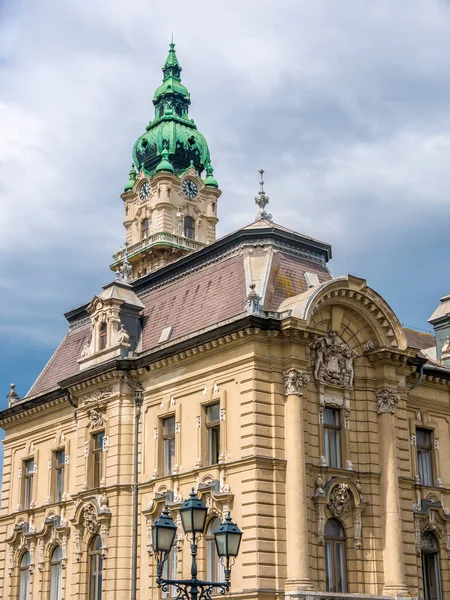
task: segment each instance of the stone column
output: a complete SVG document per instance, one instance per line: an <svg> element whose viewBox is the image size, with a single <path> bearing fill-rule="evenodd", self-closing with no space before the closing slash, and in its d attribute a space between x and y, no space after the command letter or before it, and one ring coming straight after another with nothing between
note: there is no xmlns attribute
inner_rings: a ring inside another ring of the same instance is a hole
<svg viewBox="0 0 450 600"><path fill-rule="evenodd" d="M395 415L399 397L394 389L382 388L375 391L377 407L379 434L381 485L381 507L383 542L384 583L383 594L398 597L405 597L409 596L403 567L404 559L402 543L400 500L397 459Z"/></svg>
<svg viewBox="0 0 450 600"><path fill-rule="evenodd" d="M296 369L292 368L283 373L285 385L286 404L285 409L285 419L286 469L286 524L287 546L287 575L286 590L313 590L309 570L307 507L306 475L304 437L303 402L303 386L308 383L310 377Z"/></svg>

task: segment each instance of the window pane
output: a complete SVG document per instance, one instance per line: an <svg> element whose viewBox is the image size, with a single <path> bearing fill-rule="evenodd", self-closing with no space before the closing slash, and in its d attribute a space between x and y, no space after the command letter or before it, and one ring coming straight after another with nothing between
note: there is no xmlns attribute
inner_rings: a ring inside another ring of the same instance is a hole
<svg viewBox="0 0 450 600"><path fill-rule="evenodd" d="M333 579L334 581L333 572L333 542L325 542L325 554L326 586L326 591L331 592L335 591L333 587Z"/></svg>
<svg viewBox="0 0 450 600"><path fill-rule="evenodd" d="M164 474L167 475L172 473L175 459L175 438L170 438L165 440L164 441Z"/></svg>
<svg viewBox="0 0 450 600"><path fill-rule="evenodd" d="M336 558L336 592L346 592L346 584L345 561L345 548L343 542L335 542Z"/></svg>
<svg viewBox="0 0 450 600"><path fill-rule="evenodd" d="M431 433L430 431L425 429L417 428L416 431L416 443L418 447L427 448L431 449Z"/></svg>
<svg viewBox="0 0 450 600"><path fill-rule="evenodd" d="M339 411L334 409L329 408L325 408L323 412L323 420L324 424L334 425L335 426L340 426Z"/></svg>
<svg viewBox="0 0 450 600"><path fill-rule="evenodd" d="M216 404L211 405L206 408L207 420L207 422L218 421L220 417L220 407L219 403L214 403Z"/></svg>
<svg viewBox="0 0 450 600"><path fill-rule="evenodd" d="M418 467L420 482L424 485L432 485L432 462L431 451L427 450L423 450L417 449L417 457Z"/></svg>
<svg viewBox="0 0 450 600"><path fill-rule="evenodd" d="M211 465L217 464L219 461L220 435L220 426L216 426L208 428L208 464Z"/></svg>
<svg viewBox="0 0 450 600"><path fill-rule="evenodd" d="M331 459L330 466L337 468L341 468L341 462L340 439L340 430L330 430L331 438Z"/></svg>
<svg viewBox="0 0 450 600"><path fill-rule="evenodd" d="M165 435L175 433L175 417L169 417L171 418L164 419L163 422L163 434Z"/></svg>
<svg viewBox="0 0 450 600"><path fill-rule="evenodd" d="M27 461L26 462L26 474L31 475L33 475L34 471L34 460L32 459Z"/></svg>
<svg viewBox="0 0 450 600"><path fill-rule="evenodd" d="M63 466L65 462L65 451L63 450L61 450L56 452L56 462L57 466Z"/></svg>

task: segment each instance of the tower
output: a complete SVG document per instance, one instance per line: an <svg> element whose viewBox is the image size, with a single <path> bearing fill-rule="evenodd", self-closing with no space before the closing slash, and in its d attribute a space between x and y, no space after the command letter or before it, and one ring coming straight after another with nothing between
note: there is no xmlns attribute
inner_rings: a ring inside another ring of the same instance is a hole
<svg viewBox="0 0 450 600"><path fill-rule="evenodd" d="M181 68L175 52L175 45L171 42L169 53L163 68L163 82L155 92L153 100L155 112L153 121L149 122L144 133L138 138L133 148L133 162L127 183L121 196L125 208L126 250L122 248L114 255L111 270L121 271L126 253L131 266L131 279L136 279L204 246L215 241L217 217L217 201L221 193L214 177L207 142L189 115L190 95L180 78Z"/></svg>

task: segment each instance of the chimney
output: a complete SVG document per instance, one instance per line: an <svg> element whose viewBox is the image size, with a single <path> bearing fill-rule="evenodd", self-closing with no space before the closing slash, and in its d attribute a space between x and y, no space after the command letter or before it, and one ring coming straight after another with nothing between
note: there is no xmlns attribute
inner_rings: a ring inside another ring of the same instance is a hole
<svg viewBox="0 0 450 600"><path fill-rule="evenodd" d="M450 366L450 294L440 298L440 304L428 320L432 325L434 329L436 338L436 349L437 359L443 361Z"/></svg>

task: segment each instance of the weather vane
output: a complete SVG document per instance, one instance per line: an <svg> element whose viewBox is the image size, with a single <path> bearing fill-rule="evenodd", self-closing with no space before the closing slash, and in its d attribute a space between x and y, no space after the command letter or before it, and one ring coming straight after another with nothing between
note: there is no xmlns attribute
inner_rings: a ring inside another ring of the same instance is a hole
<svg viewBox="0 0 450 600"><path fill-rule="evenodd" d="M272 221L272 215L266 212L265 209L266 206L269 202L269 197L265 194L264 187L264 181L263 179L264 169L261 167L258 172L260 173L260 190L255 198L255 202L259 207L259 209L255 220L257 221L261 220Z"/></svg>

